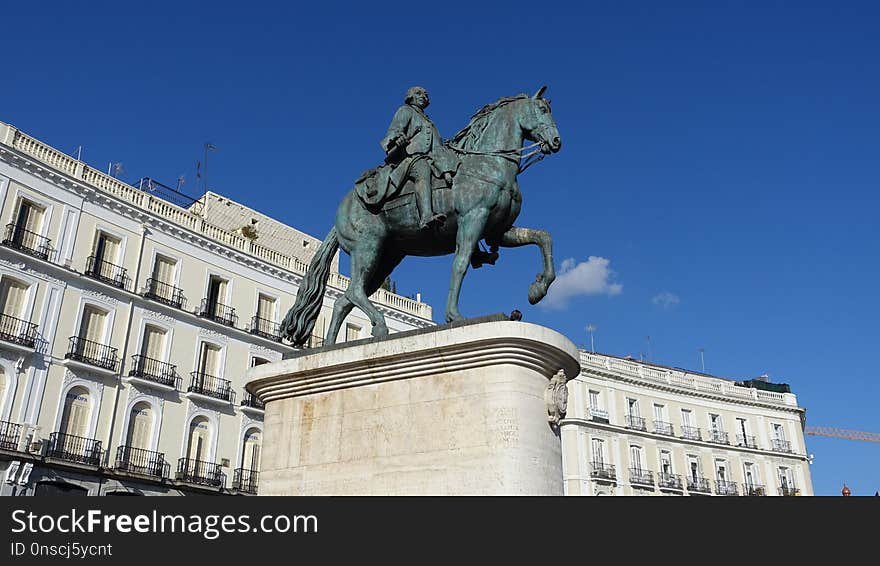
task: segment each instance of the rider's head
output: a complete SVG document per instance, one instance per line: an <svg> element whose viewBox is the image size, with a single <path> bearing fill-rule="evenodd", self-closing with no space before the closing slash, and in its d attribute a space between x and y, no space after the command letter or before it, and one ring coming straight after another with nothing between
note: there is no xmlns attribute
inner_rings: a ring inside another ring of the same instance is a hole
<svg viewBox="0 0 880 566"><path fill-rule="evenodd" d="M418 86L413 86L406 91L405 103L413 105L423 109L429 105L429 98L427 90L425 88Z"/></svg>

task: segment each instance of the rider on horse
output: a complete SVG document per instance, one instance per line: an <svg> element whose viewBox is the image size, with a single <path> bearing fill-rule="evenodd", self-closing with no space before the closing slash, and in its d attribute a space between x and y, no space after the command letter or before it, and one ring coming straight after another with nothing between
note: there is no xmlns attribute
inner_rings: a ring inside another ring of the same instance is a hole
<svg viewBox="0 0 880 566"><path fill-rule="evenodd" d="M441 213L434 214L431 195L432 170L438 178L443 178L448 185L452 185L452 176L458 167L459 161L442 143L439 131L423 110L429 105L429 97L425 87L413 86L406 91L405 104L396 111L385 137L379 142L386 154L386 163L395 168L403 167L407 177L413 181L419 217L419 226L423 229L442 224L447 217Z"/></svg>

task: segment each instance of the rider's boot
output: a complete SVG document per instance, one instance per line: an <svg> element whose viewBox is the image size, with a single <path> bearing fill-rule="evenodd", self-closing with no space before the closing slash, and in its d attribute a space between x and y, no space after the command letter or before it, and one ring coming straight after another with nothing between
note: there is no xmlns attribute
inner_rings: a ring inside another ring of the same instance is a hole
<svg viewBox="0 0 880 566"><path fill-rule="evenodd" d="M416 184L417 208L419 209L420 221L420 228L424 230L443 224L446 219L446 215L439 213L433 213L430 188L427 184L430 180L426 181L421 179Z"/></svg>

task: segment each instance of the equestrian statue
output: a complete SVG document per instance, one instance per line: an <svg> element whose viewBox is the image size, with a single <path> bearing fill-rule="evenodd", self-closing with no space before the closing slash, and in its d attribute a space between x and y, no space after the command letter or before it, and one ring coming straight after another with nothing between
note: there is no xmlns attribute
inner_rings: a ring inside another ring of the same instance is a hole
<svg viewBox="0 0 880 566"><path fill-rule="evenodd" d="M525 94L502 98L481 108L455 137L444 143L437 129L424 111L429 103L428 93L423 87L412 87L406 92L405 104L398 109L381 144L386 156L384 165L364 171L343 199L336 212L335 223L316 252L303 279L294 304L281 323L281 335L296 346L303 346L310 338L323 301L332 260L339 246L351 256L351 281L345 293L336 299L324 345L334 344L346 316L357 306L370 318L374 338L389 334L383 315L369 300L405 256L437 256L455 253L445 312L447 323L464 319L458 308L462 281L469 266L476 268L496 262L499 247L540 246L544 268L529 287L528 298L532 305L542 300L555 277L551 237L547 231L513 226L521 210L522 198L517 179L518 174L548 154L560 151L561 142L543 86L533 97ZM484 240L489 251L481 249Z"/></svg>

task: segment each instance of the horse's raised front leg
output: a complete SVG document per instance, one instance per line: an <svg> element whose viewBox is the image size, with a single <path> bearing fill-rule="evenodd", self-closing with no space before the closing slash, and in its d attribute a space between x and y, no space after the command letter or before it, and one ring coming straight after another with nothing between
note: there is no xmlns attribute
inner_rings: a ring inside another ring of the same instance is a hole
<svg viewBox="0 0 880 566"><path fill-rule="evenodd" d="M504 247L517 247L530 244L539 246L541 250L543 259L543 272L537 275L535 281L529 286L528 297L530 304L536 304L545 296L550 286L555 279L555 272L552 254L552 239L548 231L517 227L513 227L502 235L497 244Z"/></svg>
<svg viewBox="0 0 880 566"><path fill-rule="evenodd" d="M482 236L488 216L488 210L484 208L475 208L458 219L458 226L455 256L453 262L451 278L446 308L446 322L454 322L464 318L459 311L458 306L462 282L468 268L472 254Z"/></svg>

